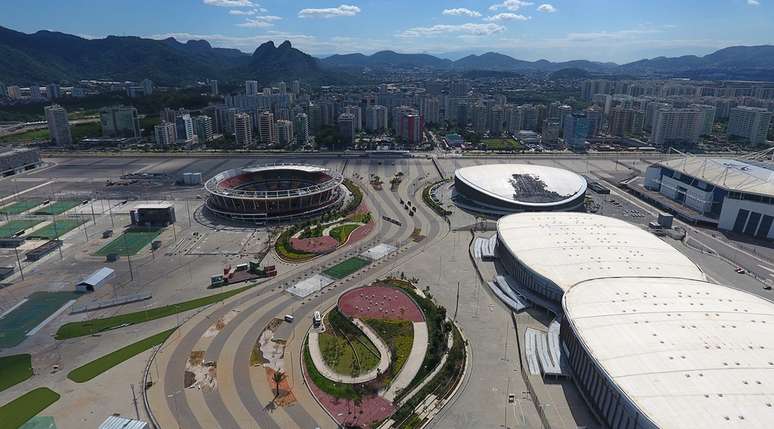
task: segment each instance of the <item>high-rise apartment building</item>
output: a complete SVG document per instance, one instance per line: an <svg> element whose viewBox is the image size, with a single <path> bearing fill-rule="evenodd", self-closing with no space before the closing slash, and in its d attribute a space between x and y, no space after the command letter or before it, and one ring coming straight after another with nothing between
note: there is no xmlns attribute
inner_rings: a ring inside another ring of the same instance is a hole
<svg viewBox="0 0 774 429"><path fill-rule="evenodd" d="M8 98L14 99L18 99L21 98L21 90L20 86L12 85L7 87L7 94Z"/></svg>
<svg viewBox="0 0 774 429"><path fill-rule="evenodd" d="M728 136L742 137L749 140L750 144L757 145L766 143L768 131L772 120L772 113L763 108L740 106L730 110L728 129Z"/></svg>
<svg viewBox="0 0 774 429"><path fill-rule="evenodd" d="M426 97L422 98L419 104L420 108L420 114L424 116L426 124L438 124L441 122L440 107L441 104L439 99L436 97Z"/></svg>
<svg viewBox="0 0 774 429"><path fill-rule="evenodd" d="M567 115L564 119L563 123L564 143L570 148L577 151L581 151L585 150L585 144L591 130L592 123L587 117L585 113L575 113Z"/></svg>
<svg viewBox="0 0 774 429"><path fill-rule="evenodd" d="M709 105L699 104L695 104L690 106L691 107L697 108L702 110L703 114L701 133L701 135L711 136L716 114L716 110L715 106Z"/></svg>
<svg viewBox="0 0 774 429"><path fill-rule="evenodd" d="M190 114L186 113L178 116L175 119L176 136L177 140L181 140L187 142L191 142L196 135L194 131L193 119Z"/></svg>
<svg viewBox="0 0 774 429"><path fill-rule="evenodd" d="M140 123L136 108L123 106L113 106L100 109L100 122L102 130L103 137L120 137L135 138L140 137Z"/></svg>
<svg viewBox="0 0 774 429"><path fill-rule="evenodd" d="M404 143L414 146L421 144L423 140L424 121L421 115L414 111L403 111L399 120L399 126L396 133L397 137Z"/></svg>
<svg viewBox="0 0 774 429"><path fill-rule="evenodd" d="M355 124L355 131L357 132L361 131L362 127L362 119L361 108L358 106L346 106L343 112L353 114L355 118L354 126Z"/></svg>
<svg viewBox="0 0 774 429"><path fill-rule="evenodd" d="M284 146L294 143L294 131L293 122L286 120L278 120L276 123L277 135L277 139L279 144Z"/></svg>
<svg viewBox="0 0 774 429"><path fill-rule="evenodd" d="M291 89L292 93L296 95L300 94L301 91L300 86L300 81L296 80L294 80L291 85Z"/></svg>
<svg viewBox="0 0 774 429"><path fill-rule="evenodd" d="M52 83L46 86L46 93L48 100L52 100L52 101L61 97L61 90L60 85L56 84L57 83Z"/></svg>
<svg viewBox="0 0 774 429"><path fill-rule="evenodd" d="M194 131L197 137L198 143L204 143L212 141L214 133L213 119L209 116L204 115L200 115L193 118Z"/></svg>
<svg viewBox="0 0 774 429"><path fill-rule="evenodd" d="M140 82L140 85L142 89L143 94L146 96L152 95L154 90L154 84L151 80L146 78Z"/></svg>
<svg viewBox="0 0 774 429"><path fill-rule="evenodd" d="M342 113L338 118L337 122L337 126L339 134L345 147L348 147L354 144L355 130L355 124L356 118L354 114L348 113Z"/></svg>
<svg viewBox="0 0 774 429"><path fill-rule="evenodd" d="M601 79L595 80L587 80L583 82L581 89L581 96L583 100L588 101L592 101L594 94L610 94L614 91L615 87L615 82L610 81Z"/></svg>
<svg viewBox="0 0 774 429"><path fill-rule="evenodd" d="M234 116L234 134L237 146L245 147L252 144L252 121L250 115L243 113L236 113Z"/></svg>
<svg viewBox="0 0 774 429"><path fill-rule="evenodd" d="M268 111L265 111L260 113L258 117L258 121L259 141L264 144L277 144L277 139L276 130L274 122L274 114Z"/></svg>
<svg viewBox="0 0 774 429"><path fill-rule="evenodd" d="M695 108L669 108L657 110L654 121L654 127L650 143L654 146L661 148L677 144L682 145L693 145L698 143L702 130L704 118L704 113L701 109Z"/></svg>
<svg viewBox="0 0 774 429"><path fill-rule="evenodd" d="M388 109L384 106L378 105L369 105L366 109L365 127L367 131L372 132L383 130L387 128Z"/></svg>
<svg viewBox="0 0 774 429"><path fill-rule="evenodd" d="M307 114L303 113L299 113L295 116L294 125L294 130L297 144L304 145L308 142L309 138L309 118Z"/></svg>
<svg viewBox="0 0 774 429"><path fill-rule="evenodd" d="M161 147L166 147L174 145L176 142L176 128L174 123L169 122L162 120L159 124L154 127L154 138L157 145Z"/></svg>
<svg viewBox="0 0 774 429"><path fill-rule="evenodd" d="M59 105L54 104L50 106L45 107L45 114L47 121L50 137L55 144L62 146L71 145L72 143L72 138L67 111Z"/></svg>
<svg viewBox="0 0 774 429"><path fill-rule="evenodd" d="M258 95L258 82L254 80L249 80L245 81L245 95L249 96L253 96Z"/></svg>
<svg viewBox="0 0 774 429"><path fill-rule="evenodd" d="M41 89L39 84L32 84L30 87L30 98L35 99L40 99L42 98L41 93Z"/></svg>
<svg viewBox="0 0 774 429"><path fill-rule="evenodd" d="M210 89L210 95L213 96L217 96L219 95L219 91L218 80L215 80L211 79L207 81Z"/></svg>

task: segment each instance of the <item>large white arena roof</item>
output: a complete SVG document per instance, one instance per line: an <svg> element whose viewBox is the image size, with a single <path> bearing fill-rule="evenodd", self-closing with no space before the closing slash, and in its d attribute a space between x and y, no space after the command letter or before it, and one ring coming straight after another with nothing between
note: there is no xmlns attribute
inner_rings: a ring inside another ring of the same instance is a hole
<svg viewBox="0 0 774 429"><path fill-rule="evenodd" d="M472 166L456 169L455 177L481 193L505 202L537 207L557 205L574 199L586 191L587 183L583 177L567 170L537 165L519 164L493 164L489 165Z"/></svg>
<svg viewBox="0 0 774 429"><path fill-rule="evenodd" d="M685 156L686 157L660 162L659 165L702 180L722 188L734 191L757 194L764 196L774 196L774 165L729 159Z"/></svg>
<svg viewBox="0 0 774 429"><path fill-rule="evenodd" d="M501 241L522 264L566 291L577 283L596 278L613 277L676 277L700 280L705 280L705 276L695 264L671 246L648 232L621 220L591 214L567 212L533 212L515 214L503 217L498 221L497 230Z"/></svg>
<svg viewBox="0 0 774 429"><path fill-rule="evenodd" d="M563 299L565 322L573 327L578 339L607 375L630 400L660 428L762 428L774 426L774 336L771 332L774 321L774 304L751 294L727 287L700 281L679 279L608 278L588 281L575 286L565 293Z"/></svg>

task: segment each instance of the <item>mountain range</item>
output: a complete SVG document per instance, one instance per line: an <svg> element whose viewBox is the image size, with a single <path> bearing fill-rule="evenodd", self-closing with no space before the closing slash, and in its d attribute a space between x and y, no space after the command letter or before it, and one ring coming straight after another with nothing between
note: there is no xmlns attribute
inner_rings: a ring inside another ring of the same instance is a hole
<svg viewBox="0 0 774 429"><path fill-rule="evenodd" d="M357 76L367 69L373 70L416 69L444 72L460 72L483 71L562 76L604 76L685 77L699 79L729 79L774 80L774 45L727 47L705 56L658 57L621 65L583 60L561 62L520 60L500 53L490 52L479 55L469 55L454 61L427 54L407 54L383 51L368 55L357 53L315 58L295 48L287 41L277 46L271 41L261 44L251 55L235 49L214 48L205 40L194 40L183 43L171 38L160 40L135 37L108 36L102 39L88 39L58 32L44 31L28 34L0 27L0 81L10 84L22 84L56 82L73 82L81 79L140 80L148 77L159 84L176 85L213 78L225 81L256 79L265 84L273 81L298 79L321 84L343 84L357 81Z"/></svg>

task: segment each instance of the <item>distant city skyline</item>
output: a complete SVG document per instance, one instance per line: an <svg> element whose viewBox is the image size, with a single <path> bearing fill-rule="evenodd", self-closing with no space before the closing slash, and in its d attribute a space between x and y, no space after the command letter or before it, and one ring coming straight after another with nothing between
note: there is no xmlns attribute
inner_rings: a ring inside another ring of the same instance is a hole
<svg viewBox="0 0 774 429"><path fill-rule="evenodd" d="M316 56L359 52L368 54L387 49L405 53L428 53L452 59L472 53L495 51L525 60L547 59L553 61L581 59L622 63L658 56L703 55L727 46L768 44L774 39L774 29L769 25L774 9L770 0L685 0L678 2L663 0L643 1L565 0L530 1L516 0L460 1L452 3L439 0L417 1L344 0L340 2L262 0L179 0L164 2L145 0L95 3L91 0L37 0L31 1L5 0L3 26L23 32L43 30L59 31L89 38L101 38L110 35L159 38L173 37L181 41L204 39L217 47L236 48L250 53L262 42L290 40L297 48Z"/></svg>

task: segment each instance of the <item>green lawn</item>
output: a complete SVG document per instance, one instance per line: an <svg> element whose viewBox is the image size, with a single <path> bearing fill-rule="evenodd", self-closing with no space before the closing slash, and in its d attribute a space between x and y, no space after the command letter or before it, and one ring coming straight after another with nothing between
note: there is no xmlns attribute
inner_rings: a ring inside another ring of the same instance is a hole
<svg viewBox="0 0 774 429"><path fill-rule="evenodd" d="M351 233L362 225L358 224L345 224L333 228L329 231L329 235L335 239L341 244L345 243L349 237Z"/></svg>
<svg viewBox="0 0 774 429"><path fill-rule="evenodd" d="M31 355L27 354L21 354L17 355L13 355L0 357L0 392L31 377L33 374L31 363Z"/></svg>
<svg viewBox="0 0 774 429"><path fill-rule="evenodd" d="M56 333L56 339L62 340L89 335L124 326L136 324L158 319L218 302L228 298L253 287L255 285L249 285L240 288L192 300L160 307L152 308L145 310L106 318L89 320L80 322L73 322L62 325Z"/></svg>
<svg viewBox="0 0 774 429"><path fill-rule="evenodd" d="M321 353L326 363L336 372L343 375L356 376L368 372L379 364L380 354L375 345L348 319L335 309L326 315L325 324L328 330L319 336Z"/></svg>
<svg viewBox="0 0 774 429"><path fill-rule="evenodd" d="M324 271L323 274L336 279L341 279L353 273L370 264L370 261L359 257L352 257Z"/></svg>
<svg viewBox="0 0 774 429"><path fill-rule="evenodd" d="M360 396L353 386L348 384L334 382L328 379L319 373L312 360L309 350L308 342L304 344L304 362L307 373L312 381L319 389L337 398L353 400L358 399Z"/></svg>
<svg viewBox="0 0 774 429"><path fill-rule="evenodd" d="M46 141L50 139L49 129L45 128L36 130L32 130L21 133L0 137L0 143L34 142L35 141Z"/></svg>
<svg viewBox="0 0 774 429"><path fill-rule="evenodd" d="M23 200L15 202L11 204L0 209L0 214L13 215L20 214L37 206L41 204L44 200L40 199L31 199L27 200Z"/></svg>
<svg viewBox="0 0 774 429"><path fill-rule="evenodd" d="M58 215L63 213L81 204L81 200L63 200L59 201L55 201L36 211L35 214L40 215Z"/></svg>
<svg viewBox="0 0 774 429"><path fill-rule="evenodd" d="M82 383L90 380L110 369L139 354L153 347L162 343L174 332L176 327L144 339L124 347L88 363L71 371L66 377L78 383Z"/></svg>
<svg viewBox="0 0 774 429"><path fill-rule="evenodd" d="M132 256L136 254L142 249L149 244L161 234L163 228L139 228L135 229L130 229L126 231L121 235L97 251L94 256L106 256L110 254L117 254L121 256Z"/></svg>
<svg viewBox="0 0 774 429"><path fill-rule="evenodd" d="M494 138L490 139L485 139L480 142L488 150L516 150L521 148L521 146L518 142L511 138Z"/></svg>
<svg viewBox="0 0 774 429"><path fill-rule="evenodd" d="M28 300L0 320L0 349L9 348L20 344L26 337L26 333L35 327L64 305L69 300L78 298L81 295L74 292L36 292L27 297Z"/></svg>
<svg viewBox="0 0 774 429"><path fill-rule="evenodd" d="M46 141L50 140L50 134L48 128L42 128L44 129L33 130L8 136L0 137L0 143L9 143L29 142ZM100 122L93 122L94 123L71 124L71 133L74 141L77 142L86 137L100 137L102 133Z"/></svg>
<svg viewBox="0 0 774 429"><path fill-rule="evenodd" d="M369 319L365 319L362 321L372 328L384 341L388 346L392 352L393 358L390 368L390 380L399 373L406 361L411 351L413 344L413 325L411 321L395 320Z"/></svg>
<svg viewBox="0 0 774 429"><path fill-rule="evenodd" d="M30 419L58 400L61 396L48 388L42 387L33 390L0 407L0 424L3 429L15 429L20 427Z"/></svg>
<svg viewBox="0 0 774 429"><path fill-rule="evenodd" d="M87 221L83 219L60 219L45 226L27 235L27 238L45 239L49 240L58 238L85 223Z"/></svg>

